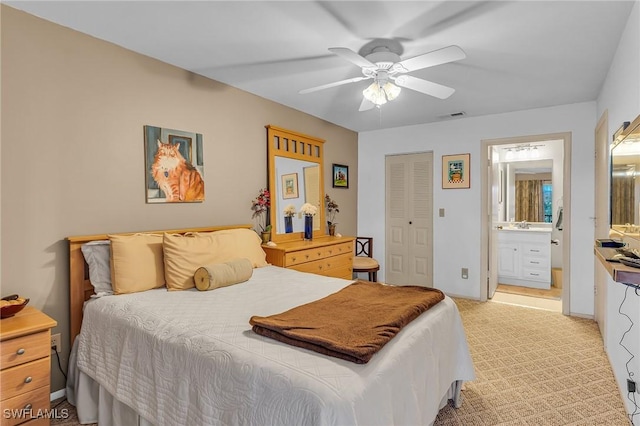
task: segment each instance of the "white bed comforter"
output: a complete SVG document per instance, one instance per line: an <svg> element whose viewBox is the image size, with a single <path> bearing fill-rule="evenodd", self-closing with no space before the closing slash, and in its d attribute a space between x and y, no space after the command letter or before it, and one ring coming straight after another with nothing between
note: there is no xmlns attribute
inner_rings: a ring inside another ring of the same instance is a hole
<svg viewBox="0 0 640 426"><path fill-rule="evenodd" d="M131 407L153 424L161 426L224 424L229 425L356 425L429 424L436 418L440 401L455 380L474 380L474 370L457 307L451 299L447 298L409 324L367 364L359 365L274 341L252 333L249 318L253 315L268 316L320 298L347 286L352 281L330 278L269 266L255 270L249 282L205 292L194 290L174 292L158 289L136 294L103 297L89 301L85 308L77 355L78 368L95 380L117 399Z"/></svg>

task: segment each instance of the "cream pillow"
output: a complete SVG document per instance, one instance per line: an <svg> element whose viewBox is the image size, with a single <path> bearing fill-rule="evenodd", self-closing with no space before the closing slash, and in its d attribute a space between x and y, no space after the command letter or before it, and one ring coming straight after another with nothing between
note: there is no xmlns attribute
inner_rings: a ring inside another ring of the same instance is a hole
<svg viewBox="0 0 640 426"><path fill-rule="evenodd" d="M184 235L176 234L169 234L165 233L163 236L163 244L165 275L167 287L169 291L182 290L193 288L194 284L193 276L198 267L210 264L215 262L215 254L213 248L212 238L208 237L202 237L196 233Z"/></svg>
<svg viewBox="0 0 640 426"><path fill-rule="evenodd" d="M201 291L211 290L236 284L247 281L251 278L253 271L252 263L249 259L244 258L222 263L214 264L198 268L195 272L193 278L196 288Z"/></svg>
<svg viewBox="0 0 640 426"><path fill-rule="evenodd" d="M162 234L142 234L126 235L108 235L111 245L111 276L113 289L115 294L133 293L161 287L165 285L162 245Z"/></svg>

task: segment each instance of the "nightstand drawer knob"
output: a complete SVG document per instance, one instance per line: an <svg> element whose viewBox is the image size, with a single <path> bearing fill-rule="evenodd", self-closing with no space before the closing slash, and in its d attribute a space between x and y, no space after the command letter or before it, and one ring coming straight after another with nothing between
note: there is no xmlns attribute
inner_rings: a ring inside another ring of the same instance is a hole
<svg viewBox="0 0 640 426"><path fill-rule="evenodd" d="M24 383L31 383L32 381L32 377L30 376L28 377L26 377L24 381Z"/></svg>
<svg viewBox="0 0 640 426"><path fill-rule="evenodd" d="M26 352L24 348L21 348L17 350L16 354L18 355L22 355Z"/></svg>
<svg viewBox="0 0 640 426"><path fill-rule="evenodd" d="M24 410L30 410L32 409L32 405L33 404L29 403L24 406Z"/></svg>

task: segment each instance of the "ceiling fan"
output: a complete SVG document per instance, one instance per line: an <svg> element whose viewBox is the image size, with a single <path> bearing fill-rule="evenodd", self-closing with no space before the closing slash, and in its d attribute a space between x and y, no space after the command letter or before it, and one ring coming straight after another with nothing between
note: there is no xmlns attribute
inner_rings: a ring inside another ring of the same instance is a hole
<svg viewBox="0 0 640 426"><path fill-rule="evenodd" d="M363 100L360 106L359 111L365 111L394 99L399 95L402 87L442 99L446 99L454 93L455 89L406 74L413 71L464 59L466 55L460 47L453 45L429 52L415 57L402 60L399 56L402 52L402 46L395 40L378 39L361 49L359 54L348 48L341 47L329 48L330 51L361 67L363 76L356 77L301 90L299 94L305 94L338 86L370 79L375 81L363 91Z"/></svg>

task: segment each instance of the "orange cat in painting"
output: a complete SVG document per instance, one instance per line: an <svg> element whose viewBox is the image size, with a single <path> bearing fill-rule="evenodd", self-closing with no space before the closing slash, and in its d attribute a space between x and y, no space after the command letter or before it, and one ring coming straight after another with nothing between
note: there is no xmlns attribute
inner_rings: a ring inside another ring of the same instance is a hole
<svg viewBox="0 0 640 426"><path fill-rule="evenodd" d="M192 201L204 201L204 182L198 170L185 160L179 151L179 144L163 143L159 140L157 140L158 147L152 167L152 174L159 187L165 193L167 202Z"/></svg>

